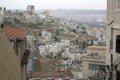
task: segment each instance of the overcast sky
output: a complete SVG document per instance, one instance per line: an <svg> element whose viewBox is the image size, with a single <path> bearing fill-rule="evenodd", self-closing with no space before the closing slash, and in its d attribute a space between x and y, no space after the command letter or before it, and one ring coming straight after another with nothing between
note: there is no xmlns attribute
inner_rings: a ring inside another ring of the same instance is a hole
<svg viewBox="0 0 120 80"><path fill-rule="evenodd" d="M106 9L107 2L106 1L108 0L0 0L0 6L5 7L8 9L26 9L26 6L30 4L30 5L34 5L36 9Z"/></svg>

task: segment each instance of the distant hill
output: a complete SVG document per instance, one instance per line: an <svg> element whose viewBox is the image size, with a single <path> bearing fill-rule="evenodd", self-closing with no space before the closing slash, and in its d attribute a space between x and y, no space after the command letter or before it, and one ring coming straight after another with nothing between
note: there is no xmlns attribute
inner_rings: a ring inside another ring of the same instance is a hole
<svg viewBox="0 0 120 80"><path fill-rule="evenodd" d="M50 14L50 15L61 18L69 19L78 21L89 22L105 22L106 20L106 10L79 10L73 9L69 10L63 9L58 9L56 10L49 10Z"/></svg>
<svg viewBox="0 0 120 80"><path fill-rule="evenodd" d="M73 9L69 10L63 9L58 9L56 10L51 10L53 11L61 13L70 14L106 14L106 10L79 10Z"/></svg>

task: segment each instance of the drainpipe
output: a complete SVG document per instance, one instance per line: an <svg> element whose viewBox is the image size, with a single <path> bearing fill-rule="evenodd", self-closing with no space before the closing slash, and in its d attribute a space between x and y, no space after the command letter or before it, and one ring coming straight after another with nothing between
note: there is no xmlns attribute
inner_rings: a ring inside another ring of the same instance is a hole
<svg viewBox="0 0 120 80"><path fill-rule="evenodd" d="M110 80L113 80L113 54L111 54L110 57L111 57L110 70Z"/></svg>
<svg viewBox="0 0 120 80"><path fill-rule="evenodd" d="M19 55L18 52L17 40L15 37L13 40L15 53L18 55Z"/></svg>

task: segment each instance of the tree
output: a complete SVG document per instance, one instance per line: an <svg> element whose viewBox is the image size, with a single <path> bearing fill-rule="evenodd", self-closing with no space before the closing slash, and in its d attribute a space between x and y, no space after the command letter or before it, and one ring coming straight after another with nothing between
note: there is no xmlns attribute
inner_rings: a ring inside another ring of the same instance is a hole
<svg viewBox="0 0 120 80"><path fill-rule="evenodd" d="M4 20L3 23L8 25L11 24L12 24L12 22L7 20Z"/></svg>
<svg viewBox="0 0 120 80"><path fill-rule="evenodd" d="M79 26L76 26L78 31L79 27Z"/></svg>
<svg viewBox="0 0 120 80"><path fill-rule="evenodd" d="M74 29L70 30L75 33L78 32Z"/></svg>
<svg viewBox="0 0 120 80"><path fill-rule="evenodd" d="M54 41L56 41L56 42L60 40L55 36L53 36Z"/></svg>
<svg viewBox="0 0 120 80"><path fill-rule="evenodd" d="M15 21L13 22L20 23L20 20L16 18L12 19Z"/></svg>
<svg viewBox="0 0 120 80"><path fill-rule="evenodd" d="M59 29L58 31L57 29L55 32L56 35L59 35L60 33Z"/></svg>

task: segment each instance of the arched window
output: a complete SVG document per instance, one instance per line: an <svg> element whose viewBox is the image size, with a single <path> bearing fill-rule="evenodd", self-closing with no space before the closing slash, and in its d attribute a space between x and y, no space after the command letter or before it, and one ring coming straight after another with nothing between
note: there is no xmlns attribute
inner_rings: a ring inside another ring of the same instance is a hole
<svg viewBox="0 0 120 80"><path fill-rule="evenodd" d="M116 38L116 52L120 54L120 35L117 35Z"/></svg>

